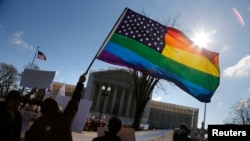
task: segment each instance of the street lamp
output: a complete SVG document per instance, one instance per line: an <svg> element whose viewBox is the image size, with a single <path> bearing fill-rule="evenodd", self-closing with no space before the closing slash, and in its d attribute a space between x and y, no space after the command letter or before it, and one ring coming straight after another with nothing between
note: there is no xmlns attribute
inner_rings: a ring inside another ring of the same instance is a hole
<svg viewBox="0 0 250 141"><path fill-rule="evenodd" d="M101 117L103 109L104 103L104 102L108 97L109 94L111 90L111 88L109 85L107 88L104 86L103 85L101 89L102 91L101 95L102 93L101 98L102 98L101 101L101 106L99 118L98 124L100 125Z"/></svg>

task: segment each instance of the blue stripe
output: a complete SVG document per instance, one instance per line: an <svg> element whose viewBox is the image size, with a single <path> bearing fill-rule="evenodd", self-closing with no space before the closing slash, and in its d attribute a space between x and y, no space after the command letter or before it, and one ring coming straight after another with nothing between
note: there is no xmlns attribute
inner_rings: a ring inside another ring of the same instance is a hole
<svg viewBox="0 0 250 141"><path fill-rule="evenodd" d="M161 68L148 60L146 60L146 59L123 47L110 41L110 43L109 41L104 49L104 50L123 60L128 64L124 66L131 66L131 64L134 68L138 68L138 65L140 68L144 68L140 71L147 71L153 73L154 76L159 78L163 78L165 79L173 82L184 90L188 93L191 93L195 98L200 97L200 94L203 94L202 98L205 94L206 95L210 98L204 98L209 100L212 95L211 95L213 92L200 86L190 82L162 68ZM200 100L203 101L204 99Z"/></svg>

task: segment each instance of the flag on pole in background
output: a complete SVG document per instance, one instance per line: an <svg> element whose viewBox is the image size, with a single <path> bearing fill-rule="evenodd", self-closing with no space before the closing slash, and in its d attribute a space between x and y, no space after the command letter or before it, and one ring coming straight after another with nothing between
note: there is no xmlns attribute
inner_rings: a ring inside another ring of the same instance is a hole
<svg viewBox="0 0 250 141"><path fill-rule="evenodd" d="M149 18L139 14L127 8L126 8L101 48L97 55L97 59L113 64L127 67L144 72L152 76L170 81L176 84L180 88L201 102L210 102L213 95L219 85L220 78L219 61L219 54L204 48L200 48L194 45L190 39L183 33L177 29L165 26Z"/></svg>
<svg viewBox="0 0 250 141"><path fill-rule="evenodd" d="M37 57L38 58L42 60L46 60L46 57L44 53L38 50Z"/></svg>

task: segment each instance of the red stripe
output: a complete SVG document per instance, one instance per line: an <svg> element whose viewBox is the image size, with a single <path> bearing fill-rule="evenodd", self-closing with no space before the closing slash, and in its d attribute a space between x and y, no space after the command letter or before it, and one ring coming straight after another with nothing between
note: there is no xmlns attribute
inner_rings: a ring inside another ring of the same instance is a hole
<svg viewBox="0 0 250 141"><path fill-rule="evenodd" d="M219 54L215 52L208 50L204 48L199 48L198 46L194 46L193 43L185 34L178 30L174 28L168 27L167 33L165 35L165 43L170 46L181 49L188 52L195 54L200 55L209 59L213 64L218 65L219 59L218 61L218 56Z"/></svg>

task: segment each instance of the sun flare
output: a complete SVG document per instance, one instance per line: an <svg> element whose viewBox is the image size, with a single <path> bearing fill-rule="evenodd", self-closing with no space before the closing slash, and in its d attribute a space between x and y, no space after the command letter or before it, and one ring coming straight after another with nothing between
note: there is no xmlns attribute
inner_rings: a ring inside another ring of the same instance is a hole
<svg viewBox="0 0 250 141"><path fill-rule="evenodd" d="M200 31L202 30L195 32L195 34L193 38L193 40L194 44L200 47L207 47L208 43L210 42L209 38L209 34L204 32L205 31Z"/></svg>

